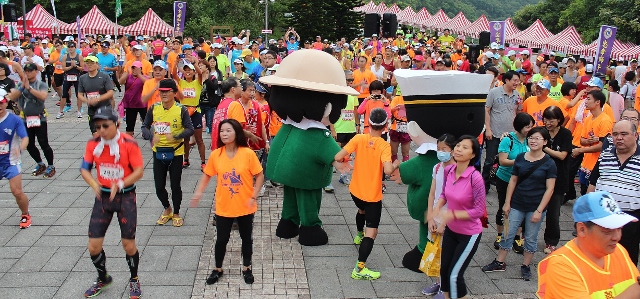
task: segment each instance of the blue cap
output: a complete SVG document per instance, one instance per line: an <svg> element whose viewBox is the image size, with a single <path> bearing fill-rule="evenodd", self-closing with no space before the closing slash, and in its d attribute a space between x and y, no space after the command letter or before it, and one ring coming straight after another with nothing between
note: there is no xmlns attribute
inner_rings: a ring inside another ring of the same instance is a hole
<svg viewBox="0 0 640 299"><path fill-rule="evenodd" d="M191 45L187 44L186 44L182 46L182 51L184 51L188 49L193 49L193 47Z"/></svg>
<svg viewBox="0 0 640 299"><path fill-rule="evenodd" d="M538 87L544 88L550 91L551 85L549 81L545 79L542 79L538 81L537 84Z"/></svg>
<svg viewBox="0 0 640 299"><path fill-rule="evenodd" d="M136 40L143 40L143 36L139 35L140 36L137 36Z"/></svg>
<svg viewBox="0 0 640 299"><path fill-rule="evenodd" d="M262 93L262 94L267 93L267 92L266 88L262 84L258 82L258 83L255 84L255 88L257 92Z"/></svg>
<svg viewBox="0 0 640 299"><path fill-rule="evenodd" d="M590 221L602 227L610 229L616 229L621 227L630 222L636 222L638 219L621 211L617 203L609 193L605 191L597 191L595 192L591 192L578 198L574 204L573 213L574 222L586 222Z"/></svg>
<svg viewBox="0 0 640 299"><path fill-rule="evenodd" d="M497 53L493 55L495 56L492 58L496 59L500 59L502 57Z"/></svg>
<svg viewBox="0 0 640 299"><path fill-rule="evenodd" d="M36 38L31 38L30 41L32 43L37 41Z"/></svg>
<svg viewBox="0 0 640 299"><path fill-rule="evenodd" d="M604 85L603 81L599 78L594 76L586 83L588 86L597 87L601 89L603 89Z"/></svg>
<svg viewBox="0 0 640 299"><path fill-rule="evenodd" d="M395 87L391 86L390 87L386 89L386 92L390 94L393 92L393 88Z"/></svg>
<svg viewBox="0 0 640 299"><path fill-rule="evenodd" d="M559 73L559 69L555 67L553 67L548 70L549 73L554 72Z"/></svg>
<svg viewBox="0 0 640 299"><path fill-rule="evenodd" d="M167 70L168 68L167 64L162 60L156 60L153 65L154 68L158 66L159 67L163 68L163 69Z"/></svg>
<svg viewBox="0 0 640 299"><path fill-rule="evenodd" d="M522 69L517 69L516 72L520 74L527 75L528 75L528 72L526 70Z"/></svg>

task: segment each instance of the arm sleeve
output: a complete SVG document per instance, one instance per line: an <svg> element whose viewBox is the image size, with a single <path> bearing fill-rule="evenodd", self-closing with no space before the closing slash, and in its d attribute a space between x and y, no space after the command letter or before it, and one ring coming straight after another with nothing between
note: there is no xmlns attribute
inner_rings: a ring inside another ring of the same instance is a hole
<svg viewBox="0 0 640 299"><path fill-rule="evenodd" d="M510 153L511 149L510 151L511 144L513 141L510 137L510 136L504 138L500 141L498 149L498 153Z"/></svg>
<svg viewBox="0 0 640 299"><path fill-rule="evenodd" d="M566 132L565 130L561 130L563 133L560 146L559 151L564 152L568 152L568 154L571 154L572 148L572 137L571 133L567 128Z"/></svg>
<svg viewBox="0 0 640 299"><path fill-rule="evenodd" d="M90 142L91 143L87 144L83 158L83 162L90 163L88 164L93 164L94 162L94 158L93 153L95 146L96 145Z"/></svg>
<svg viewBox="0 0 640 299"><path fill-rule="evenodd" d="M490 91L489 94L487 96L486 100L485 107L490 108L492 108L493 104L493 97Z"/></svg>
<svg viewBox="0 0 640 299"><path fill-rule="evenodd" d="M600 158L596 163L594 167L589 176L589 184L591 185L596 186L600 175L599 172Z"/></svg>
<svg viewBox="0 0 640 299"><path fill-rule="evenodd" d="M114 87L113 80L107 75L106 77L105 75L104 82L105 90L108 91L113 89Z"/></svg>
<svg viewBox="0 0 640 299"><path fill-rule="evenodd" d="M474 204L472 209L467 210L468 215L472 219L478 219L485 215L484 214L486 210L486 196L484 182L481 175L478 171L473 171L470 177L472 184L472 195Z"/></svg>
<svg viewBox="0 0 640 299"><path fill-rule="evenodd" d="M524 153L520 154L515 158L512 168L511 174L517 176L520 174L520 170L522 161L521 154L523 158Z"/></svg>
<svg viewBox="0 0 640 299"><path fill-rule="evenodd" d="M384 141L380 159L381 164L382 163L388 162L392 162L391 159L391 147L389 143L385 142Z"/></svg>
<svg viewBox="0 0 640 299"><path fill-rule="evenodd" d="M249 153L251 157L249 158L250 160L249 170L252 175L256 175L263 171L263 169L260 162L257 157L253 151L249 152Z"/></svg>
<svg viewBox="0 0 640 299"><path fill-rule="evenodd" d="M551 158L545 163L548 164L549 164L549 168L547 172L546 173L546 179L555 178L557 178L557 168L555 162Z"/></svg>
<svg viewBox="0 0 640 299"><path fill-rule="evenodd" d="M129 143L128 149L129 153L129 160L133 169L140 168L144 167L144 162L140 147L139 146L137 142L138 141L133 140Z"/></svg>
<svg viewBox="0 0 640 299"><path fill-rule="evenodd" d="M211 177L217 175L216 168L215 169L216 159L219 154L220 154L221 148L218 148L210 153L209 158L207 162L205 167L202 172Z"/></svg>
<svg viewBox="0 0 640 299"><path fill-rule="evenodd" d="M84 94L85 92L84 86L82 78L82 77L81 75L78 79L78 93L80 93Z"/></svg>
<svg viewBox="0 0 640 299"><path fill-rule="evenodd" d="M28 136L26 129L25 124L22 120L20 120L16 122L17 124L15 130L16 128L16 133L21 139L29 137Z"/></svg>
<svg viewBox="0 0 640 299"><path fill-rule="evenodd" d="M366 106L367 106L369 100L367 99L365 99L360 105L357 110L358 114L364 114L366 110Z"/></svg>
<svg viewBox="0 0 640 299"><path fill-rule="evenodd" d="M349 154L353 153L356 149L357 147L357 143L360 138L361 135L355 135L344 147L343 145L343 149L349 153Z"/></svg>
<svg viewBox="0 0 640 299"><path fill-rule="evenodd" d="M174 137L174 138L179 139L184 139L189 137L193 135L194 131L193 123L191 121L188 111L186 107L182 106L181 115L182 121L182 125L184 129L181 133Z"/></svg>
<svg viewBox="0 0 640 299"><path fill-rule="evenodd" d="M144 139L149 140L154 136L151 135L153 135L150 130L153 120L153 105L152 107L148 109L143 125L141 129Z"/></svg>

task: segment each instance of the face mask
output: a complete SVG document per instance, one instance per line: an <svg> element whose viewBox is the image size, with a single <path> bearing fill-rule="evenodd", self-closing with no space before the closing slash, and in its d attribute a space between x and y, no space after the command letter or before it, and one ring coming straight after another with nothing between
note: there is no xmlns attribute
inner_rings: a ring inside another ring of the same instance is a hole
<svg viewBox="0 0 640 299"><path fill-rule="evenodd" d="M451 158L451 152L437 151L437 158L442 162L448 162Z"/></svg>

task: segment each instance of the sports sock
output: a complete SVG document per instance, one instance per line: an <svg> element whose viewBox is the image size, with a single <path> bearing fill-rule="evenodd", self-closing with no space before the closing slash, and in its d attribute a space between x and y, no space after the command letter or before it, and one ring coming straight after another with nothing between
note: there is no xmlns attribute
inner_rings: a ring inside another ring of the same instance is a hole
<svg viewBox="0 0 640 299"><path fill-rule="evenodd" d="M106 280L107 275L106 266L106 255L103 249L99 254L94 256L93 254L91 257L92 261L98 273L99 277L99 279L103 281Z"/></svg>
<svg viewBox="0 0 640 299"><path fill-rule="evenodd" d="M356 213L356 223L358 232L362 232L364 230L365 222L365 214Z"/></svg>
<svg viewBox="0 0 640 299"><path fill-rule="evenodd" d="M139 251L135 251L137 252L132 256L126 255L126 258L128 266L129 266L131 275L131 279L137 279L138 274L139 256Z"/></svg>
<svg viewBox="0 0 640 299"><path fill-rule="evenodd" d="M359 249L359 254L358 261L361 262L366 262L366 261L372 250L374 243L374 239L365 236L363 239Z"/></svg>

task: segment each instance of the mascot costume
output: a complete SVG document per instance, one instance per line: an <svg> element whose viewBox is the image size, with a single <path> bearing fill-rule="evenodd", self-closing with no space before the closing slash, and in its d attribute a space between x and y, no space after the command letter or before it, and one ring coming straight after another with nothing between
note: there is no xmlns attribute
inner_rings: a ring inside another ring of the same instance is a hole
<svg viewBox="0 0 640 299"><path fill-rule="evenodd" d="M293 52L282 61L275 75L260 77L260 82L271 86L269 105L283 121L283 125L272 142L267 162L266 173L268 177L284 186L284 190L281 218L276 230L276 236L287 239L298 236L299 244L310 246L327 245L328 237L322 226L319 214L322 196L322 188L330 183L334 166L342 172L346 172L350 167L348 163L339 163L334 161L334 156L340 149L327 127L330 123L335 123L341 115L341 111L347 104L347 95L359 95L356 90L347 86L344 72L339 62L330 54L316 50L301 50Z"/></svg>
<svg viewBox="0 0 640 299"><path fill-rule="evenodd" d="M436 71L396 70L394 74L402 91L407 113L409 135L415 143L419 146L417 150L418 156L400 164L398 171L394 176L397 180L408 185L407 198L407 205L410 216L414 219L419 221L419 242L416 247L404 255L402 263L404 267L416 272L422 272L418 269L428 238L428 226L425 219L428 204L427 202L432 182L432 169L439 161L436 154L437 148L437 138L446 133L459 137L466 134L474 136L480 135L484 127L485 106L486 98L492 78L490 75L483 75L457 71L440 72Z"/></svg>

